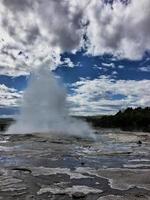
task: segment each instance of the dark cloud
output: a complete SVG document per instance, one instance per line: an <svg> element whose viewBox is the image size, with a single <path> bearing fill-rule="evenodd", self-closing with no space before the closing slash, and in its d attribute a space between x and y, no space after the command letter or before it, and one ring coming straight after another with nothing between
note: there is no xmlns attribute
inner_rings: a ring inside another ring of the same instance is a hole
<svg viewBox="0 0 150 200"><path fill-rule="evenodd" d="M26 41L30 43L34 43L34 42L40 35L40 31L38 27L36 26L31 27L27 32L26 39Z"/></svg>
<svg viewBox="0 0 150 200"><path fill-rule="evenodd" d="M16 12L17 10L17 12L22 11L26 11L30 8L32 7L32 1L30 0L3 0L3 4L9 9L11 9L11 10Z"/></svg>

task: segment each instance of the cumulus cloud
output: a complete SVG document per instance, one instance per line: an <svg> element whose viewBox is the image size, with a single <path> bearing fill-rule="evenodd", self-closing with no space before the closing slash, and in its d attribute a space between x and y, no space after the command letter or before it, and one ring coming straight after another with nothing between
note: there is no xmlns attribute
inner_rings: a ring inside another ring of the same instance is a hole
<svg viewBox="0 0 150 200"><path fill-rule="evenodd" d="M86 48L88 54L99 55L106 53L111 53L118 56L133 59L137 59L141 58L145 51L150 49L150 14L149 10L150 4L150 0L138 0L124 1L119 0L109 1L103 0L99 1L95 0L70 0L64 0L60 1L52 0L38 0L34 1L30 0L0 0L0 26L1 30L0 35L0 55L2 59L0 59L0 66L7 66L19 69L17 70L12 69L13 73L27 73L32 67L44 62L48 63L51 59L55 61L54 69L60 62L60 54L67 51L71 52L75 52L81 48ZM3 73L7 72L3 69ZM22 54L19 53L21 50Z"/></svg>
<svg viewBox="0 0 150 200"><path fill-rule="evenodd" d="M150 106L150 80L142 80L138 81L134 80L116 80L107 76L103 75L96 79L92 80L83 78L79 81L70 85L70 89L73 91L68 95L67 100L68 106L71 114L76 115L85 115L108 114L112 114L116 113L119 109L123 109L127 107L135 107L140 106L144 107L146 106ZM22 99L23 92L17 90L13 88L8 88L6 85L2 84L0 86L0 107L19 107Z"/></svg>
<svg viewBox="0 0 150 200"><path fill-rule="evenodd" d="M104 5L102 1L92 0L88 8L87 17L90 21L89 25L87 28L87 35L89 39L88 52L94 55L97 55L105 53L110 53L118 56L127 58L132 59L140 59L143 55L145 51L150 49L150 36L149 38L150 30L150 14L149 10L150 6L150 0L141 0L139 1L135 0L131 0L127 5L121 1L117 0L110 4Z"/></svg>
<svg viewBox="0 0 150 200"><path fill-rule="evenodd" d="M119 109L123 109L129 106L133 107L142 106L142 107L146 106L150 106L150 80L143 80L139 81L133 80L115 80L110 78L110 77L105 76L101 76L97 79L91 80L83 79L73 84L72 85L72 93L69 97L68 95L68 100L72 106L72 113L74 113L83 115L91 114L89 115L96 114L111 114L116 113Z"/></svg>
<svg viewBox="0 0 150 200"><path fill-rule="evenodd" d="M5 61L8 66L16 67L17 66L20 70L25 69L27 73L31 67L47 62L53 59L56 65L52 67L54 67L60 63L60 53L67 51L75 52L80 48L82 44L83 34L83 29L84 25L82 22L82 17L85 4L79 3L80 2L75 0L71 1L67 0L62 1L48 0L43 1L41 0L34 1L28 0L4 0L0 2L0 13L1 17L0 22L1 31L0 35L1 45L1 57L4 57ZM0 64L3 66L3 60ZM23 52L22 55L18 52Z"/></svg>
<svg viewBox="0 0 150 200"><path fill-rule="evenodd" d="M4 84L0 84L0 107L14 107L19 106L22 96L22 92L21 91L17 91L17 90L13 88L9 88L5 85Z"/></svg>

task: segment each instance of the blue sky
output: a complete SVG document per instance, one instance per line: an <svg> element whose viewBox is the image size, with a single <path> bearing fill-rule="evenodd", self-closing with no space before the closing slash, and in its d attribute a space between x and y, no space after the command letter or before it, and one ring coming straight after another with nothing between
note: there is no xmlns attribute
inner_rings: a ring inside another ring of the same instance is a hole
<svg viewBox="0 0 150 200"><path fill-rule="evenodd" d="M150 4L150 0L141 0L140 2L133 0L124 5L123 1L112 1L106 5L106 1L99 1L91 0L88 4L85 0L81 3L77 0L57 2L47 0L42 3L38 0L36 5L30 0L18 1L7 0L0 3L0 12L2 17L0 20L1 33L0 38L0 115L11 115L17 113L20 107L24 91L26 89L31 70L35 70L38 65L47 65L55 75L60 77L67 90L67 100L71 114L80 115L114 114L119 110L127 107L150 106L150 27L150 14L148 10ZM141 15L139 17L139 11L141 11Z"/></svg>

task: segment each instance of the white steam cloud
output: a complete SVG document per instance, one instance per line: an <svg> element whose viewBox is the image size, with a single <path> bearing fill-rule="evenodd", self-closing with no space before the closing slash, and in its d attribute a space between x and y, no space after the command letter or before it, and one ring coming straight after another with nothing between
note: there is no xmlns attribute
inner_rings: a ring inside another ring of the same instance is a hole
<svg viewBox="0 0 150 200"><path fill-rule="evenodd" d="M79 136L86 136L86 137L91 135L91 130L87 123L81 121L73 118L69 116L67 107L66 102L66 96L65 89L61 86L59 84L55 77L51 74L47 67L42 66L32 73L30 81L27 89L24 94L23 103L21 110L21 114L18 117L17 122L10 127L7 132L8 133L12 134L12 133L16 134L31 133L53 133L57 134L58 133L74 135Z"/></svg>

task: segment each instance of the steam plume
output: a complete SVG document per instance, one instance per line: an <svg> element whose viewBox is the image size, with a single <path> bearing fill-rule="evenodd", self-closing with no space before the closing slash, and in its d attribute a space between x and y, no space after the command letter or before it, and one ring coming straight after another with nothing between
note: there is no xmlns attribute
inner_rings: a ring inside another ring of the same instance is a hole
<svg viewBox="0 0 150 200"><path fill-rule="evenodd" d="M33 71L30 78L28 86L24 94L23 102L20 115L18 117L16 123L11 126L8 130L8 133L13 133L17 134L26 133L33 133L37 132L39 133L43 132L50 133L59 133L76 135L85 136L89 135L91 131L88 125L84 122L75 119L69 116L69 112L66 105L66 93L64 87L60 86L57 80L52 73L48 70L48 68L44 66L40 66L37 70Z"/></svg>

